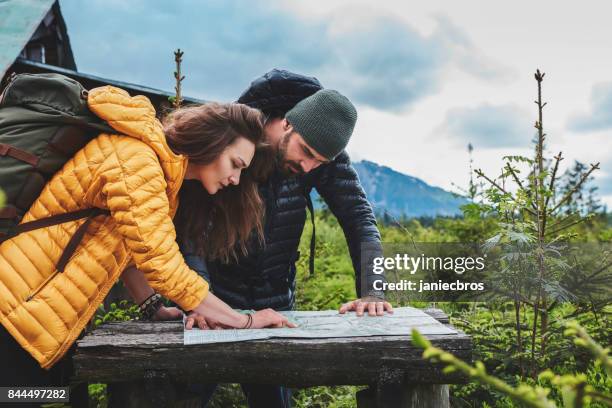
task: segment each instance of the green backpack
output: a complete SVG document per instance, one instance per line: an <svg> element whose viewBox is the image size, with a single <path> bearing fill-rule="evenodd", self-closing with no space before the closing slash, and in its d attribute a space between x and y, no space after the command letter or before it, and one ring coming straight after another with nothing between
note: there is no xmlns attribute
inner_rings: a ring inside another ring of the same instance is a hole
<svg viewBox="0 0 612 408"><path fill-rule="evenodd" d="M6 195L6 206L0 210L0 243L23 232L84 218L88 218L73 236L58 263L58 271L62 272L68 260L80 242L92 218L110 212L97 208L92 208L61 214L27 223L19 224L23 216L38 197L47 182L73 155L101 132L115 133L112 128L89 110L87 104L87 91L75 80L59 74L19 74L11 77L0 97L0 187Z"/></svg>

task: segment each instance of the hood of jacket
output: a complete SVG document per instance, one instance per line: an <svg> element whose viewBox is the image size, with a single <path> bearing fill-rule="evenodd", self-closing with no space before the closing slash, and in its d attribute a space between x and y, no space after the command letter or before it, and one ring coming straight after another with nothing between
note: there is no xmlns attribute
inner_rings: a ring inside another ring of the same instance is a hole
<svg viewBox="0 0 612 408"><path fill-rule="evenodd" d="M131 96L124 90L111 86L103 86L91 90L88 95L88 105L91 111L106 122L119 133L139 140L145 143L153 149L158 157L168 183L181 184L186 170L187 161L184 156L174 153L167 144L164 132L161 123L156 117L156 113L149 99L142 95ZM183 170L178 175L176 171L178 163L182 164ZM170 189L174 190L175 185L170 185Z"/></svg>

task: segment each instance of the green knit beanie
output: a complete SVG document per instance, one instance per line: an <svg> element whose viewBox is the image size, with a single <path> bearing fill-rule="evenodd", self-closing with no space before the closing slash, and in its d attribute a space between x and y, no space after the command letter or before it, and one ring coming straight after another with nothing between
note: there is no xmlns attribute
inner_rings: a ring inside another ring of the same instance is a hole
<svg viewBox="0 0 612 408"><path fill-rule="evenodd" d="M334 90L322 89L300 102L286 114L286 118L293 127L304 139L308 145L318 153L330 160L334 159L346 146L352 134L357 118L357 111L351 102L344 96Z"/></svg>

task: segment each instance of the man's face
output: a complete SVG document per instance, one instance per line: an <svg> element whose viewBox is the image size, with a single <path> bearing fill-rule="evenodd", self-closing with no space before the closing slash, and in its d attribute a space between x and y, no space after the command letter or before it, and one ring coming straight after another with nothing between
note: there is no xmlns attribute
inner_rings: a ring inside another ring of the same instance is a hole
<svg viewBox="0 0 612 408"><path fill-rule="evenodd" d="M287 123L284 127L284 133L280 141L278 151L278 162L283 170L288 173L298 175L305 174L316 168L322 164L329 162L326 158L318 153L306 143L300 134L293 130L293 128Z"/></svg>

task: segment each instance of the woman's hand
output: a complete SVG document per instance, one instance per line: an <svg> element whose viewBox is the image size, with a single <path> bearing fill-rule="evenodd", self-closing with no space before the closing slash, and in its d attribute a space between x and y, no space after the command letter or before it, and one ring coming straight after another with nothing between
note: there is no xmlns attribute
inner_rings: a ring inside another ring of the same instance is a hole
<svg viewBox="0 0 612 408"><path fill-rule="evenodd" d="M285 327L292 328L296 328L297 326L289 321L285 316L269 308L255 312L252 316L253 320L250 328L280 328Z"/></svg>
<svg viewBox="0 0 612 408"><path fill-rule="evenodd" d="M206 323L209 327L214 329L219 328L223 329L228 328L243 329L248 323L249 319L247 315L236 312L212 293L208 293L199 305L195 307L193 311L204 317ZM286 317L271 309L265 309L252 314L253 319L250 328L279 327L298 327L294 324L290 323Z"/></svg>
<svg viewBox="0 0 612 408"><path fill-rule="evenodd" d="M183 312L179 308L173 307L168 307L162 306L157 312L153 318L153 320L157 321L166 320L180 320L183 316ZM195 326L201 329L210 329L206 322L205 317L195 312L190 312L187 316L185 322L185 329L190 330Z"/></svg>
<svg viewBox="0 0 612 408"><path fill-rule="evenodd" d="M203 329L203 330L211 328L207 323L204 316L196 312L193 311L188 313L185 322L185 329L190 330L196 325L199 329Z"/></svg>
<svg viewBox="0 0 612 408"><path fill-rule="evenodd" d="M181 310L175 307L169 307L161 306L154 316L152 320L158 321L169 320L178 320L182 319L183 314Z"/></svg>
<svg viewBox="0 0 612 408"><path fill-rule="evenodd" d="M294 328L298 326L288 321L286 317L272 309L266 309L252 313L252 321L250 329L261 328L280 328L285 327ZM221 323L213 317L209 317L207 318L196 312L190 312L187 317L185 329L190 329L195 325L201 329L229 329L236 328L241 329L248 323L248 319L246 315L239 315L244 321L240 327L234 327L227 325Z"/></svg>

